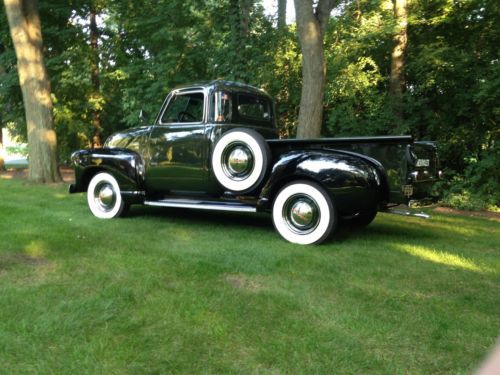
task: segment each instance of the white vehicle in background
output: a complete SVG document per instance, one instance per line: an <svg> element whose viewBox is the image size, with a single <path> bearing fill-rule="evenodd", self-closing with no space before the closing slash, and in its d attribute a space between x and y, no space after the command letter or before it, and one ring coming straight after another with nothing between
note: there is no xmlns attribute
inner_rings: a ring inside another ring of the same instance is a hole
<svg viewBox="0 0 500 375"><path fill-rule="evenodd" d="M28 167L28 144L19 142L16 138L11 135L7 129L2 129L3 149L0 149L0 155L4 160L4 164L6 168L11 169L23 169Z"/></svg>

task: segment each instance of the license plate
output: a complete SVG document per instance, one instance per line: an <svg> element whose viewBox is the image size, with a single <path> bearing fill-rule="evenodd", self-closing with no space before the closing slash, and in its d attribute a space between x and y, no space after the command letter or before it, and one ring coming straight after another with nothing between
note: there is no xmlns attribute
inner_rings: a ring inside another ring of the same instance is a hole
<svg viewBox="0 0 500 375"><path fill-rule="evenodd" d="M407 197L409 197L413 195L413 186L411 185L403 185L403 195Z"/></svg>
<svg viewBox="0 0 500 375"><path fill-rule="evenodd" d="M418 159L416 163L416 166L419 167L429 167L430 163L430 160L428 159Z"/></svg>

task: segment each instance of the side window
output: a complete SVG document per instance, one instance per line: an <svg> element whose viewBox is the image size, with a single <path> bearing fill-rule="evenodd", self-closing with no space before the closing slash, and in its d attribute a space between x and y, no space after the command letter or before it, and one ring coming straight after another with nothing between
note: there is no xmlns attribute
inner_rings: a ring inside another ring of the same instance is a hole
<svg viewBox="0 0 500 375"><path fill-rule="evenodd" d="M231 122L232 112L232 101L231 94L227 92L223 91L219 91L214 93L215 103L215 122Z"/></svg>
<svg viewBox="0 0 500 375"><path fill-rule="evenodd" d="M238 94L238 113L240 117L262 122L263 121L268 123L271 119L271 106L269 101L263 98L257 96L245 94Z"/></svg>
<svg viewBox="0 0 500 375"><path fill-rule="evenodd" d="M204 97L203 93L187 93L185 94L177 94L172 97L161 119L161 123L195 123L203 121Z"/></svg>

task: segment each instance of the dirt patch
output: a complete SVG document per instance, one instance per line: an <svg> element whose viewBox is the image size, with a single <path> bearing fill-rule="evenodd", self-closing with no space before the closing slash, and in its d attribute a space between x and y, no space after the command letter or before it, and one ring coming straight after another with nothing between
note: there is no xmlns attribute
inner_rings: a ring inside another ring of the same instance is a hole
<svg viewBox="0 0 500 375"><path fill-rule="evenodd" d="M38 266L47 264L49 262L45 259L31 256L25 254L15 253L4 254L0 255L0 271L6 270L19 265L23 265Z"/></svg>
<svg viewBox="0 0 500 375"><path fill-rule="evenodd" d="M7 253L5 254L0 254L0 289L5 285L9 286L16 285L31 285L40 284L56 271L56 262L40 257L30 255L23 253Z"/></svg>
<svg viewBox="0 0 500 375"><path fill-rule="evenodd" d="M225 281L232 286L237 289L242 289L251 291L256 292L265 289L265 287L261 281L251 278L245 275L233 274L229 274L224 277Z"/></svg>
<svg viewBox="0 0 500 375"><path fill-rule="evenodd" d="M500 212L484 211L471 211L455 209L449 207L439 206L437 204L429 206L425 206L425 208L430 209L435 212L441 214L448 214L460 216L471 217L486 218L495 221L500 221ZM407 211L409 206L405 205L399 205L391 208L398 210ZM410 210L417 212L421 207L415 207Z"/></svg>
<svg viewBox="0 0 500 375"><path fill-rule="evenodd" d="M0 178L5 179L20 179L27 180L28 174L28 169L9 169L5 171L0 171ZM74 173L73 169L66 167L60 167L60 172L64 183L74 183Z"/></svg>
<svg viewBox="0 0 500 375"><path fill-rule="evenodd" d="M433 210L438 213L450 214L463 216L470 217L475 217L486 218L491 220L500 222L500 213L488 211L472 211L460 210L447 207L437 207Z"/></svg>

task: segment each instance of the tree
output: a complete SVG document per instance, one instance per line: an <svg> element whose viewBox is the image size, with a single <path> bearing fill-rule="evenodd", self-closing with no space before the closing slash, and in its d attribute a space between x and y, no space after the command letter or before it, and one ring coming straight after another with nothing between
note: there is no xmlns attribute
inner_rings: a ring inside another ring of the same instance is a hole
<svg viewBox="0 0 500 375"><path fill-rule="evenodd" d="M0 126L0 170L5 170L4 152L3 137L3 128L4 127ZM1 117L1 113L0 115ZM1 122L1 118L0 120Z"/></svg>
<svg viewBox="0 0 500 375"><path fill-rule="evenodd" d="M3 133L2 118L2 114L0 111L0 170L5 170L4 154ZM4 74L5 76L5 71L1 64L0 66L0 76L1 78ZM0 54L4 52L4 47L0 42Z"/></svg>
<svg viewBox="0 0 500 375"><path fill-rule="evenodd" d="M404 64L407 45L407 27L408 21L407 0L393 0L394 10L394 15L396 23L396 32L394 36L394 44L391 56L390 89L394 115L399 120L403 120L403 115L402 100L405 85L404 70Z"/></svg>
<svg viewBox="0 0 500 375"><path fill-rule="evenodd" d="M301 99L298 122L297 135L298 138L308 138L317 137L321 134L321 130L323 119L323 105L325 82L326 68L323 43L326 27L332 10L339 0L319 0L315 6L313 0L294 0L296 13L297 30L302 53L302 74L303 78Z"/></svg>
<svg viewBox="0 0 500 375"><path fill-rule="evenodd" d="M278 21L277 25L279 29L286 27L286 14L287 0L278 0Z"/></svg>
<svg viewBox="0 0 500 375"><path fill-rule="evenodd" d="M53 128L52 102L49 78L45 67L42 47L43 45L40 20L36 0L4 0L9 27L17 58L17 68L23 99L28 133L29 155L29 179L34 182L44 183L61 181L61 179L57 165L57 143L56 134Z"/></svg>
<svg viewBox="0 0 500 375"><path fill-rule="evenodd" d="M234 56L233 63L232 75L235 79L240 81L249 82L249 73L247 61L248 59L248 53L247 48L250 31L250 18L252 9L254 4L254 0L230 0L230 16L228 19L230 23L231 31L231 41L230 46L234 49L232 55Z"/></svg>
<svg viewBox="0 0 500 375"><path fill-rule="evenodd" d="M98 13L96 8L92 7L89 12L90 28L89 27L90 35L91 61L90 65L91 71L91 77L92 91L91 98L93 103L92 118L92 123L94 131L92 139L92 147L102 147L101 134L101 108L102 96L100 92L99 50L98 48L99 30L97 24L97 15Z"/></svg>

